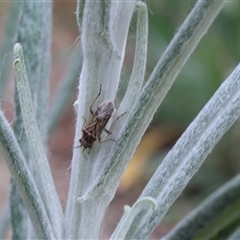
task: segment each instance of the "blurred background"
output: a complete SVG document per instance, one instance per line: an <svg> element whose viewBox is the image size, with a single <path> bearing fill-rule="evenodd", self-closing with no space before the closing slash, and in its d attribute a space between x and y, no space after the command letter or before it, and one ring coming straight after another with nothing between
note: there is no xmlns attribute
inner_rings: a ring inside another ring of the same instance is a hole
<svg viewBox="0 0 240 240"><path fill-rule="evenodd" d="M125 173L115 197L108 209L103 227L102 239L107 239L115 227L123 212L123 205L132 205L166 154L214 93L220 85L236 66L239 62L240 48L240 2L232 1L227 3L183 69L155 116ZM239 120L225 135L205 161L200 170L190 182L185 190L171 208L159 226L154 232L151 239L159 238L168 232L174 225L207 196L240 171L240 150L239 146L240 140ZM148 1L149 17L149 38L146 80L170 41L193 6L194 1ZM74 14L76 7L75 1L54 1L53 14L52 47L52 60L50 90L50 105L54 97L59 81L63 75L75 47L79 42L78 38L80 34L77 27ZM63 206L66 200L70 174L70 166L72 154L71 150L73 141L75 120L72 106L77 94L77 84L64 110L64 113L57 125L50 139L49 150L49 159L57 189ZM4 48L4 42L8 37L10 29L6 28L8 20L11 1L0 1L0 72L8 67L8 61L12 61L12 51ZM136 32L136 16L134 16L130 27L126 55L122 72L122 78L118 93L120 97L124 94L133 64ZM1 107L11 124L14 120L14 81L10 62L10 70L7 76L7 87L1 98ZM9 195L9 173L3 160L0 159L0 211L3 210ZM1 82L4 75L0 75Z"/></svg>

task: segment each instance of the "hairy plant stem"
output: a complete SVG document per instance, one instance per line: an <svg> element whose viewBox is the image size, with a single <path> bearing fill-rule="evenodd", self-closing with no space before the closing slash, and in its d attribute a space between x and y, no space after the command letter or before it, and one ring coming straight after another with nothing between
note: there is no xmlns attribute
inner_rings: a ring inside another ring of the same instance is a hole
<svg viewBox="0 0 240 240"><path fill-rule="evenodd" d="M32 156L34 163L39 171L35 172L37 180L37 184L45 206L49 214L50 219L55 231L56 238L62 238L62 226L63 214L58 196L55 188L47 158L44 151L44 147L42 144L34 113L30 88L29 86L27 74L24 63L24 59L22 50L21 45L17 43L14 47L14 52L15 56L14 67L15 72L17 81L17 86L19 97L24 126L29 146L31 150Z"/></svg>
<svg viewBox="0 0 240 240"><path fill-rule="evenodd" d="M46 140L46 119L48 96L48 85L50 65L50 54L52 14L52 1L50 0L43 3L36 1L21 1L21 9L19 10L20 16L17 29L15 42L19 42L24 49L27 72L30 77L30 86L33 105L34 107L34 111L40 132L40 136L43 141L43 145L45 146ZM34 238L34 234L26 212L23 207L20 196L19 196L12 183L11 196L11 207L13 236L17 239L25 239ZM32 155L28 143L24 128L23 127L23 118L19 102L18 91L15 91L15 107L16 105L14 132L20 146L30 169L32 173L38 175L39 173L34 162L30 161Z"/></svg>
<svg viewBox="0 0 240 240"><path fill-rule="evenodd" d="M228 209L237 201L240 199L240 187L239 189L240 181L240 175L238 175L229 181L221 187L215 192L213 193L198 206L194 209L171 231L164 237L164 240L172 240L177 239L181 240L188 239L193 239L196 234L206 227L215 219L221 214Z"/></svg>
<svg viewBox="0 0 240 240"><path fill-rule="evenodd" d="M85 1L84 5L81 5L81 1L78 1L78 8L77 17L84 15L82 20L77 19L81 27L82 36L81 36L83 52L83 65L80 77L79 92L77 103L78 108L77 112L76 131L74 142L74 146L79 146L79 140L81 137L81 131L84 121L82 117L89 120L89 108L97 94L102 83L102 92L94 107L96 108L100 103L107 99L114 102L119 82L124 53L127 37L128 29L136 1L124 2L106 1ZM99 237L99 232L102 220L105 210L109 203L109 199L103 194L101 198L91 200L90 204L81 203L77 200L88 188L94 178L94 168L96 155L99 149L99 145L93 147L92 151L88 156L89 160L87 162L82 153L82 148L75 148L73 153L71 179L66 211L65 226L65 237L72 238L92 238L94 239Z"/></svg>
<svg viewBox="0 0 240 240"><path fill-rule="evenodd" d="M12 178L22 199L30 217L35 230L36 234L39 239L52 239L56 238L51 224L49 218L38 190L33 177L28 167L25 159L19 146L12 130L9 124L0 110L0 144L1 152L3 153L4 159L9 170Z"/></svg>

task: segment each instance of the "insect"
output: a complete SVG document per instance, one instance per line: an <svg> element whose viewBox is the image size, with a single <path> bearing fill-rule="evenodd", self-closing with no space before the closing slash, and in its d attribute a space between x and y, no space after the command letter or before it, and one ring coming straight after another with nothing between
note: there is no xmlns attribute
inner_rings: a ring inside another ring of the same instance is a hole
<svg viewBox="0 0 240 240"><path fill-rule="evenodd" d="M95 112L94 112L92 108L94 104L100 95L101 93L101 89L102 85L100 85L100 89L98 94L94 101L93 102L90 108L91 117L87 123L85 119L85 122L81 130L82 130L82 137L83 138L79 139L80 145L81 146L83 147L83 151L88 148L89 149L88 154L92 148L95 141L97 140L101 143L101 139L100 137L103 131L103 130L109 134L111 134L111 132L105 128L105 127L108 122L114 111L114 106L112 102L110 101L106 101L100 104ZM110 140L115 141L114 139L109 139L103 142L110 141ZM114 126L117 123L115 122ZM118 120L119 116L117 119Z"/></svg>

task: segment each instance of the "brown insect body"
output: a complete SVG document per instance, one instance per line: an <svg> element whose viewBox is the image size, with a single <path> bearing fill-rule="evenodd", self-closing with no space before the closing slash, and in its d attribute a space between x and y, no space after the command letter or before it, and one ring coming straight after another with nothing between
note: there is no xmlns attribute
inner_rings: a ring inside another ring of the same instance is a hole
<svg viewBox="0 0 240 240"><path fill-rule="evenodd" d="M80 142L80 146L83 146L83 151L88 148L89 148L89 152L93 146L93 145L96 140L100 141L100 137L104 129L107 133L110 133L105 127L111 117L114 110L114 106L112 102L108 101L106 101L99 105L96 111L94 112L93 113L92 106L90 108L90 112L92 115L90 119L87 123L85 123L82 129L82 138L78 141ZM101 89L100 87L100 91L97 97L100 95ZM93 105L96 100L95 98L95 100L92 105Z"/></svg>

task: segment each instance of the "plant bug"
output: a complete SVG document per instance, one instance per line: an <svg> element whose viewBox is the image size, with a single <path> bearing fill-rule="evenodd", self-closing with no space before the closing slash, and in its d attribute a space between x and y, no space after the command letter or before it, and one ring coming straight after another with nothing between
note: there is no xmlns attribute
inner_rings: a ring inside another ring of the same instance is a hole
<svg viewBox="0 0 240 240"><path fill-rule="evenodd" d="M100 85L99 93L98 94L92 104L90 108L91 118L86 123L86 119L81 131L82 129L82 137L80 140L79 138L80 146L84 147L82 152L84 153L85 149L89 148L88 153L89 153L92 148L95 141L97 140L101 143L101 139L100 137L103 131L103 129L106 133L111 134L111 131L107 130L105 127L108 122L114 111L114 106L112 102L110 101L106 101L100 104L95 112L92 108L101 93L101 89L102 85ZM104 141L102 142L112 141L116 141L113 139L109 139ZM121 115L117 117L116 122L120 116L123 116ZM115 121L114 126L116 123Z"/></svg>

